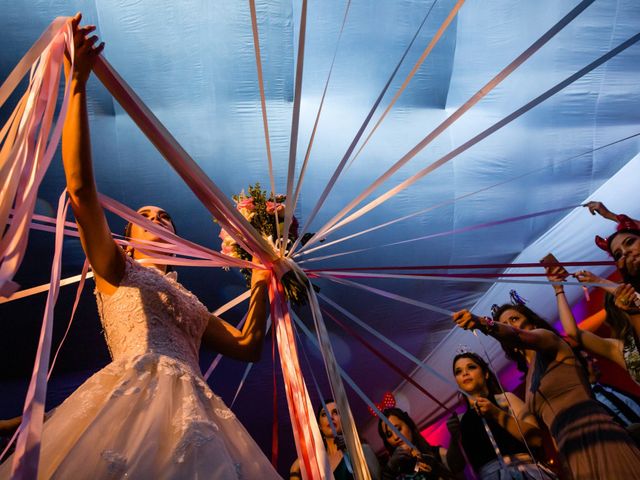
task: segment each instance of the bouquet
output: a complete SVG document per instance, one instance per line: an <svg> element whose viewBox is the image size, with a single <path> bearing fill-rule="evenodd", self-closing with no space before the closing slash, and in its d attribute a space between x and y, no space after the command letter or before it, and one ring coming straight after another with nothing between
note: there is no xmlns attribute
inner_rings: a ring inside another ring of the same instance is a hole
<svg viewBox="0 0 640 480"><path fill-rule="evenodd" d="M238 210L243 216L262 236L272 247L275 251L280 252L285 219L285 204L286 196L281 194L270 196L261 188L260 183L248 187L248 194L243 191L239 194L232 197ZM298 304L305 304L306 288L303 283L308 284L308 280L299 278L303 273L290 271L281 278L289 301ZM232 257L251 261L252 255L241 247L225 230L221 229L219 236L222 241L221 252ZM284 250L285 254L298 238L299 222L293 215ZM251 270L246 268L241 270L249 288L251 281ZM308 233L302 238L308 240L313 234Z"/></svg>

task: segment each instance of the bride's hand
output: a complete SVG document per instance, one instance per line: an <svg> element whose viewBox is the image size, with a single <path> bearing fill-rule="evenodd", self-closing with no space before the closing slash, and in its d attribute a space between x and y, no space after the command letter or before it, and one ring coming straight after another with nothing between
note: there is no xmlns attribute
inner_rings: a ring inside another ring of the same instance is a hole
<svg viewBox="0 0 640 480"><path fill-rule="evenodd" d="M104 48L104 41L95 46L98 40L98 35L89 35L96 29L95 25L86 25L80 26L82 15L78 12L71 21L73 34L74 50L74 70L72 80L80 85L84 86L89 76L97 58L102 52ZM70 52L66 51L65 56L64 65L65 77L68 77L71 64Z"/></svg>
<svg viewBox="0 0 640 480"><path fill-rule="evenodd" d="M253 287L256 283L268 283L271 275L271 270L263 267L264 268L253 268L252 271L251 283ZM252 258L252 263L259 264L257 265L262 265L259 259L254 255Z"/></svg>

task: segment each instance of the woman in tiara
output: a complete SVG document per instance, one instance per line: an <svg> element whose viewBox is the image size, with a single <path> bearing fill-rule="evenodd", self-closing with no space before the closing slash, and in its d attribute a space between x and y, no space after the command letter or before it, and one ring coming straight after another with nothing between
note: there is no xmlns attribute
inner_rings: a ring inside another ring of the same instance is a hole
<svg viewBox="0 0 640 480"><path fill-rule="evenodd" d="M549 429L556 442L560 454L571 472L573 480L640 478L640 452L625 430L616 424L592 396L584 369L572 349L545 320L521 303L502 305L495 310L492 318L480 318L466 309L453 314L454 322L462 329L477 329L495 338L500 342L508 357L516 362L520 370L526 373L526 396L525 401L528 410L536 415Z"/></svg>
<svg viewBox="0 0 640 480"><path fill-rule="evenodd" d="M461 472L465 465L465 457L460 449L460 446L480 480L497 480L515 478L550 480L556 477L547 468L535 462L530 448L539 452L542 445L542 434L535 417L528 411L522 400L512 393L502 391L495 374L481 356L471 351L457 354L453 360L453 373L459 388L470 396L462 396L467 409L460 419L456 413L446 423L452 438L447 453L447 463L452 471ZM489 428L502 457L499 459L494 445L485 428Z"/></svg>
<svg viewBox="0 0 640 480"><path fill-rule="evenodd" d="M195 296L178 283L174 273L166 274L164 265L142 265L135 261L144 254L137 250L129 256L114 242L98 199L92 168L85 86L93 65L103 47L91 33L96 27L79 25L79 13L72 21L75 49L75 69L71 81L71 97L63 132L62 154L70 200L78 224L82 245L95 275L97 303L107 342L113 361L90 378L59 406L44 425L40 455L39 478L84 479L183 479L280 478L268 460L235 416L209 388L199 372L198 353L201 340L219 352L243 361L257 361L260 356L266 325L268 270L253 270L250 305L244 328L240 331L208 312ZM149 205L139 211L146 219L171 232L175 231L172 220L164 210ZM130 238L139 241L162 241L157 236L137 225L131 225ZM0 478L8 478L12 462L11 458L0 467ZM67 58L65 72L68 76L69 62Z"/></svg>

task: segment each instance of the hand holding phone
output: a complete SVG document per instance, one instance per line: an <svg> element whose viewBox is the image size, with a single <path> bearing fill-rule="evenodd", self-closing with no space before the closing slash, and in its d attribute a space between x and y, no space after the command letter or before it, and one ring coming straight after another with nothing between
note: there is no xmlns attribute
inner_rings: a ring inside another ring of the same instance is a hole
<svg viewBox="0 0 640 480"><path fill-rule="evenodd" d="M554 281L563 281L570 275L568 271L561 265L559 265L559 261L557 259L552 253L548 253L547 255L540 260L540 262L545 268L549 280Z"/></svg>

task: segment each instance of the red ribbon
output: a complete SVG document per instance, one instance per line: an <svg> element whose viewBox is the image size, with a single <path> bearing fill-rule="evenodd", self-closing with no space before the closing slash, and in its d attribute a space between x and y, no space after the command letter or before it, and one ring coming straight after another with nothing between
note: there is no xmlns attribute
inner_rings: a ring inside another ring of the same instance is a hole
<svg viewBox="0 0 640 480"><path fill-rule="evenodd" d="M523 263L506 263L484 264L437 265L409 266L381 266L359 267L351 267L311 269L303 269L307 273L311 272L336 271L366 271L389 270L442 270L498 268L530 268L541 267L540 262L527 262ZM569 262L548 263L546 266L563 266L567 267L578 266L614 266L616 262L610 261L575 261Z"/></svg>
<svg viewBox="0 0 640 480"><path fill-rule="evenodd" d="M273 414L272 437L272 453L271 462L274 468L277 470L278 464L279 442L278 444L278 415L277 392L276 369L276 341L277 343L275 326L272 326L272 349L273 371L272 377L273 381Z"/></svg>

